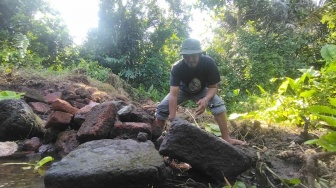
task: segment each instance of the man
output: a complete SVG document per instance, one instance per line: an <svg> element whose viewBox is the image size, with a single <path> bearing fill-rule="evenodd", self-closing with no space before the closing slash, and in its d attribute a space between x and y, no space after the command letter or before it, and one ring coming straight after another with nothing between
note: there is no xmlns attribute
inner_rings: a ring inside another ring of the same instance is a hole
<svg viewBox="0 0 336 188"><path fill-rule="evenodd" d="M215 62L211 57L205 55L205 51L202 50L199 40L188 38L182 44L180 54L184 58L174 64L171 70L170 85L170 92L161 102L157 107L156 112L156 123L162 128L164 127L166 119L170 121L176 117L177 107L178 105L187 100L194 100L198 106L196 111L197 115L202 114L208 106L220 129L222 138L233 145L240 145L246 143L244 142L230 137L226 117L226 108L222 99L217 94L217 83L219 83L220 79L219 71Z"/></svg>

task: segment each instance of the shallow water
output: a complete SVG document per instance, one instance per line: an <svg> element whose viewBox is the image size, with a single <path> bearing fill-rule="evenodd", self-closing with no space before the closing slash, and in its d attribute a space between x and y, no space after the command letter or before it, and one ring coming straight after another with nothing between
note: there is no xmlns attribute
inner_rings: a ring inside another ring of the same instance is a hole
<svg viewBox="0 0 336 188"><path fill-rule="evenodd" d="M32 156L24 158L16 159L4 159L0 158L0 188L44 188L45 186L44 187L43 175L50 165L46 165L37 170L34 170L34 166L26 164L17 164L5 165L3 164L10 163L26 163L35 164L40 160L40 156L38 155L36 156ZM31 169L22 169L27 167Z"/></svg>

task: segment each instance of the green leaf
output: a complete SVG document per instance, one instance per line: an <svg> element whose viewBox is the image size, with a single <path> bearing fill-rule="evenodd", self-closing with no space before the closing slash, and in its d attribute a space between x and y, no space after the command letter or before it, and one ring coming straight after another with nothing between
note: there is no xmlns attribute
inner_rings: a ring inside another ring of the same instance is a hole
<svg viewBox="0 0 336 188"><path fill-rule="evenodd" d="M318 140L319 139L314 139L306 141L303 143L307 145L312 145L317 144Z"/></svg>
<svg viewBox="0 0 336 188"><path fill-rule="evenodd" d="M317 144L322 147L331 152L334 151L336 151L336 132L332 131L329 132L319 138Z"/></svg>
<svg viewBox="0 0 336 188"><path fill-rule="evenodd" d="M261 92L262 94L266 94L267 93L262 86L258 85L257 86Z"/></svg>
<svg viewBox="0 0 336 188"><path fill-rule="evenodd" d="M278 89L278 93L281 94L285 93L286 92L288 87L289 81L287 78L284 82L282 82Z"/></svg>
<svg viewBox="0 0 336 188"><path fill-rule="evenodd" d="M306 78L306 74L303 74L301 77L294 80L294 79L287 77L286 80L288 80L288 83L293 90L294 91L297 93L301 91L301 85L304 81Z"/></svg>
<svg viewBox="0 0 336 188"><path fill-rule="evenodd" d="M329 97L328 100L329 98L329 103L334 106L336 107L336 98L333 98Z"/></svg>
<svg viewBox="0 0 336 188"><path fill-rule="evenodd" d="M219 132L220 130L218 125L214 124L208 124L212 130Z"/></svg>
<svg viewBox="0 0 336 188"><path fill-rule="evenodd" d="M213 134L218 137L222 135L221 134L220 132L214 132L212 131Z"/></svg>
<svg viewBox="0 0 336 188"><path fill-rule="evenodd" d="M316 92L316 90L307 90L309 91L305 91L300 93L300 97L309 98L307 97L312 97Z"/></svg>
<svg viewBox="0 0 336 188"><path fill-rule="evenodd" d="M45 157L38 162L35 166L34 170L36 170L41 167L45 164L54 160L54 158L50 156L46 156L48 157Z"/></svg>
<svg viewBox="0 0 336 188"><path fill-rule="evenodd" d="M322 47L321 52L321 56L322 56L324 60L329 61L334 61L332 60L336 59L336 45L326 45Z"/></svg>
<svg viewBox="0 0 336 188"><path fill-rule="evenodd" d="M13 91L8 91L4 90L6 91L1 91L0 94L0 100L11 99L19 99L25 94L23 93L17 93Z"/></svg>
<svg viewBox="0 0 336 188"><path fill-rule="evenodd" d="M205 126L205 130L208 132L211 132L212 130L209 126Z"/></svg>
<svg viewBox="0 0 336 188"><path fill-rule="evenodd" d="M297 185L301 183L300 179L298 178L294 178L286 181L292 185Z"/></svg>
<svg viewBox="0 0 336 188"><path fill-rule="evenodd" d="M334 117L323 115L316 115L319 117L324 120L331 126L332 126L336 127L336 118Z"/></svg>
<svg viewBox="0 0 336 188"><path fill-rule="evenodd" d="M233 92L234 96L238 96L240 91L240 89L237 89L233 90Z"/></svg>
<svg viewBox="0 0 336 188"><path fill-rule="evenodd" d="M329 64L331 66L326 67L326 68L323 73L324 74L334 74L332 73L336 72L336 67L333 63L333 65Z"/></svg>
<svg viewBox="0 0 336 188"><path fill-rule="evenodd" d="M243 182L239 181L236 181L233 187L234 188L246 188L246 186Z"/></svg>
<svg viewBox="0 0 336 188"><path fill-rule="evenodd" d="M321 114L321 113L325 114L329 114L336 115L336 109L332 108L328 106L316 105L312 106L311 105L308 109L310 112L315 113Z"/></svg>

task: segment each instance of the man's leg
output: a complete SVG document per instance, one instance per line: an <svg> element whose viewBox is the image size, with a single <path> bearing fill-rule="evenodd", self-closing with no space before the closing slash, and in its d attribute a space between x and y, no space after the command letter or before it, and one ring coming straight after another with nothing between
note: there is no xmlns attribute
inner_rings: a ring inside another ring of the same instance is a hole
<svg viewBox="0 0 336 188"><path fill-rule="evenodd" d="M226 108L223 100L217 95L215 95L211 100L210 98L209 102L208 106L214 116L214 118L220 128L221 134L222 139L234 145L242 145L247 143L245 142L240 140L234 139L230 137L229 132L227 121L226 112Z"/></svg>
<svg viewBox="0 0 336 188"><path fill-rule="evenodd" d="M226 112L225 111L221 113L214 116L215 120L217 123L220 129L221 133L221 138L225 140L231 144L236 145L241 145L246 144L246 142L239 140L231 138L229 134L229 130L227 124Z"/></svg>
<svg viewBox="0 0 336 188"><path fill-rule="evenodd" d="M166 122L167 117L168 119L169 113L169 93L160 103L157 107L156 109L155 116L155 121L156 125L160 126L161 129L164 130ZM178 105L187 100L189 100L190 97L183 92L184 91L179 90L178 98L177 103Z"/></svg>
<svg viewBox="0 0 336 188"><path fill-rule="evenodd" d="M161 120L156 117L155 122L156 120L156 125L157 125L162 129L160 130L164 130L164 125L165 127L166 120Z"/></svg>

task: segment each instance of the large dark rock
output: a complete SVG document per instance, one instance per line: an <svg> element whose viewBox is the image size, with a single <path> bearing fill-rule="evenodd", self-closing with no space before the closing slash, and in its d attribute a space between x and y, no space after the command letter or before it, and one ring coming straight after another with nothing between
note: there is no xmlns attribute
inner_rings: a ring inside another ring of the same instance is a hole
<svg viewBox="0 0 336 188"><path fill-rule="evenodd" d="M251 166L251 158L234 146L211 134L197 127L182 119L177 119L172 122L168 133L164 138L159 150L160 154L185 162L191 165L193 169L206 174L216 180L223 182L224 176L227 178L233 178L239 175L245 171Z"/></svg>
<svg viewBox="0 0 336 188"><path fill-rule="evenodd" d="M36 115L28 104L22 100L11 99L7 100L1 100L0 103L0 141L11 141L22 140L27 138L38 137L43 137L45 132L43 121Z"/></svg>
<svg viewBox="0 0 336 188"><path fill-rule="evenodd" d="M165 180L166 175L165 166L162 157L154 147L153 143L149 141L145 142L138 142L130 139L128 140L120 140L102 139L104 140L99 140L87 142L81 145L75 150L71 152L59 162L54 163L44 176L45 188L71 188L75 187L88 188L100 188L104 187L123 188L161 187Z"/></svg>

